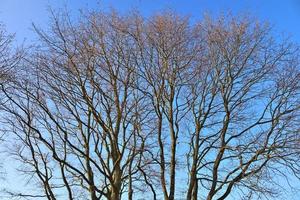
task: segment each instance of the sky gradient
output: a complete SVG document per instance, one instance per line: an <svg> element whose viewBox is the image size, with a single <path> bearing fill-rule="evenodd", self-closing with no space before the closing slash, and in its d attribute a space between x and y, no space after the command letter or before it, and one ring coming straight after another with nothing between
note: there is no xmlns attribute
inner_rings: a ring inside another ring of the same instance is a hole
<svg viewBox="0 0 300 200"><path fill-rule="evenodd" d="M171 9L177 12L191 16L192 19L198 19L202 17L204 13L208 13L214 16L220 13L225 13L229 11L233 14L247 13L261 20L270 22L274 27L277 33L283 33L287 36L291 36L293 41L300 42L300 0L288 0L284 1L280 0L189 0L164 1L154 0L93 0L0 0L0 20L6 27L8 32L12 33L16 33L17 42L22 42L25 37L27 41L33 40L34 36L32 29L32 22L42 27L46 25L49 17L49 8L58 9L66 7L75 15L79 14L79 9L102 9L106 10L112 8L116 9L124 13L128 12L131 9L138 9L143 14L147 16L164 9Z"/></svg>

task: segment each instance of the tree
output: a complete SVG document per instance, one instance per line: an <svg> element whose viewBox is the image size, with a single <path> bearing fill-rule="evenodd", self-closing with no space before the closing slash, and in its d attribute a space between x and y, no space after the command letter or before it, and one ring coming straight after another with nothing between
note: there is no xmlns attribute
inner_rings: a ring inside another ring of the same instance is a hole
<svg viewBox="0 0 300 200"><path fill-rule="evenodd" d="M41 41L16 73L14 81L2 84L2 91L5 96L5 102L1 107L6 116L6 126L15 137L17 148L8 152L25 166L20 170L38 184L43 194L39 191L10 194L18 197L56 199L107 199L111 200L148 198L172 200L182 197L189 199L225 199L230 195L253 199L261 196L276 195L275 185L265 183L280 175L286 176L289 171L299 178L299 101L300 77L298 61L298 47L287 40L281 41L275 40L269 27L246 18L226 17L222 16L216 20L209 18L192 24L189 19L170 12L162 13L146 19L138 13L123 16L116 13L87 12L78 22L72 22L67 14L54 14L49 32L34 27Z"/></svg>
<svg viewBox="0 0 300 200"><path fill-rule="evenodd" d="M187 199L198 199L198 185L208 192L204 195L206 199L226 199L233 189L240 189L243 193L247 191L266 194L275 192L274 188L267 187L273 176L278 173L278 168L283 165L294 172L299 170L298 160L299 144L299 139L297 135L299 131L299 67L297 67L297 49L287 42L278 44L270 36L270 28L253 23L249 20L240 21L234 18L226 22L225 18L213 23L209 18L204 23L206 40L205 41L206 49L203 56L202 67L195 77L190 89L192 98L190 103L192 124L190 147L190 179Z"/></svg>

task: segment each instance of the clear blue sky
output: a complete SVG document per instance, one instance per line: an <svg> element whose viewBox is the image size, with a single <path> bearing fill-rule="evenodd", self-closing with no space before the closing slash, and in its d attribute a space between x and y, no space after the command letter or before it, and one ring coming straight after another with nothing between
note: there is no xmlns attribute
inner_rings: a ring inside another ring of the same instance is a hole
<svg viewBox="0 0 300 200"><path fill-rule="evenodd" d="M58 8L63 8L66 4L75 16L80 8L105 9L112 7L123 12L126 12L132 8L139 9L144 15L151 15L151 13L156 12L165 8L170 8L184 14L188 14L193 18L199 18L206 12L216 15L221 12L225 12L230 11L234 14L247 12L260 19L269 21L280 34L282 32L288 35L291 35L293 40L300 43L300 0L189 0L134 0L57 0L0 0L0 21L5 24L9 32L16 33L18 41L22 41L24 37L28 40L33 38L31 27L32 22L42 26L47 21L49 14L47 10L49 6L55 9Z"/></svg>

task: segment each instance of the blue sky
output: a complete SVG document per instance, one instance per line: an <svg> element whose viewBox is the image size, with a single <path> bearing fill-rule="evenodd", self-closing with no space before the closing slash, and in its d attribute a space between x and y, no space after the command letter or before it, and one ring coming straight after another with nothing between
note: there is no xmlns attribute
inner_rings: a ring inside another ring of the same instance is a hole
<svg viewBox="0 0 300 200"><path fill-rule="evenodd" d="M189 15L193 19L198 19L202 17L204 13L209 13L215 16L223 12L232 12L233 14L248 13L256 18L270 22L278 33L283 33L291 36L293 41L300 43L300 0L189 0L164 0L111 0L113 1L105 0L0 0L0 22L4 24L9 33L16 33L17 42L21 43L26 37L26 41L30 41L34 39L34 34L32 30L32 22L44 28L47 23L49 15L48 10L50 6L54 9L64 8L66 5L73 15L77 15L80 9L106 9L113 8L125 13L132 9L140 10L141 13L147 16L164 9L172 9L180 13Z"/></svg>
<svg viewBox="0 0 300 200"><path fill-rule="evenodd" d="M168 0L113 0L112 1L106 0L0 0L0 21L6 25L7 30L11 33L16 33L17 41L20 42L27 37L27 41L32 39L34 35L32 31L32 24L33 22L41 26L48 21L49 12L47 10L49 6L55 9L59 8L63 8L67 5L68 9L71 10L74 15L78 14L78 10L87 8L92 9L108 9L112 7L125 13L132 8L140 10L145 15L149 15L165 8L174 10L183 14L187 14L196 19L201 18L205 12L209 13L213 15L217 15L221 12L225 12L230 11L234 14L242 13L246 12L262 20L266 20L275 26L275 30L279 33L284 33L291 36L293 41L300 42L300 0L212 0Z"/></svg>

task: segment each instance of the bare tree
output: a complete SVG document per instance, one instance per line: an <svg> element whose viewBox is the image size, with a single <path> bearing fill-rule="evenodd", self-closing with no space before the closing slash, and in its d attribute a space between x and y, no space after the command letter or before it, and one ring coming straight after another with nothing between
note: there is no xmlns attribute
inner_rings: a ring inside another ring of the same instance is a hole
<svg viewBox="0 0 300 200"><path fill-rule="evenodd" d="M33 192L10 193L15 196L27 198L66 199L130 199L143 199L147 198L171 200L180 198L193 199L224 199L231 195L250 199L277 194L275 185L269 181L280 176L288 177L287 173L291 172L299 179L299 100L300 78L298 58L298 47L287 40L279 41L272 38L272 30L266 25L254 22L246 18L224 17L214 20L208 17L200 22L193 23L187 18L168 11L146 19L138 13L123 16L115 12L105 13L93 12L87 13L77 22L72 22L67 14L53 13L49 31L34 27L41 41L32 51L23 66L18 68L15 81L1 84L5 102L0 108L5 112L6 129L13 133L17 145L7 152L24 165L19 170L29 177L40 189Z"/></svg>
<svg viewBox="0 0 300 200"><path fill-rule="evenodd" d="M147 136L142 132L148 110L143 106L143 98L139 92L131 88L136 84L135 65L130 39L120 31L118 27L121 23L120 19L116 16L104 21L104 16L91 16L86 27L82 21L76 28L70 23L68 16L53 16L52 33L46 33L36 28L37 32L41 39L42 46L34 51L25 69L20 69L23 79L17 82L3 86L3 90L9 103L2 108L16 117L7 119L12 131L21 142L14 155L23 162L27 167L21 170L26 174L37 177L38 183L42 185L45 195L49 199L57 199L61 194L65 198L74 199L81 198L100 199L104 197L108 199L120 199L124 190L129 189L132 197L132 183L138 170L137 165L142 169L141 158L141 153L146 146L145 141ZM21 195L29 197L26 193Z"/></svg>
<svg viewBox="0 0 300 200"><path fill-rule="evenodd" d="M191 76L190 66L194 65L201 48L199 41L201 40L198 30L198 26L190 27L188 18L179 16L172 13L167 13L155 16L148 22L134 32L134 37L139 46L139 73L143 84L139 85L139 88L151 102L157 123L154 129L156 130L159 155L157 159L157 163L160 169L160 182L163 193L164 199L174 199L176 187L176 172L179 165L183 166L182 161L176 158L179 154L183 155L182 152L178 152L178 145L183 142L183 134L185 117L189 110L188 103L189 99L186 91L186 87L189 83ZM146 30L142 33L136 32L141 29Z"/></svg>
<svg viewBox="0 0 300 200"><path fill-rule="evenodd" d="M218 21L213 21L208 18L202 24L205 40L205 49L200 69L195 71L196 75L190 90L193 97L191 104L191 118L193 119L191 135L190 166L190 178L187 199L198 199L198 187L201 186L203 198L210 199L225 199L234 188L239 189L244 192L249 191L261 192L265 194L275 192L274 187L268 188L267 185L282 164L294 172L299 171L299 137L297 136L299 129L299 70L297 56L298 49L287 41L278 44L270 35L270 30L268 26L254 23L247 19L241 20L234 18L227 20L222 18Z"/></svg>

